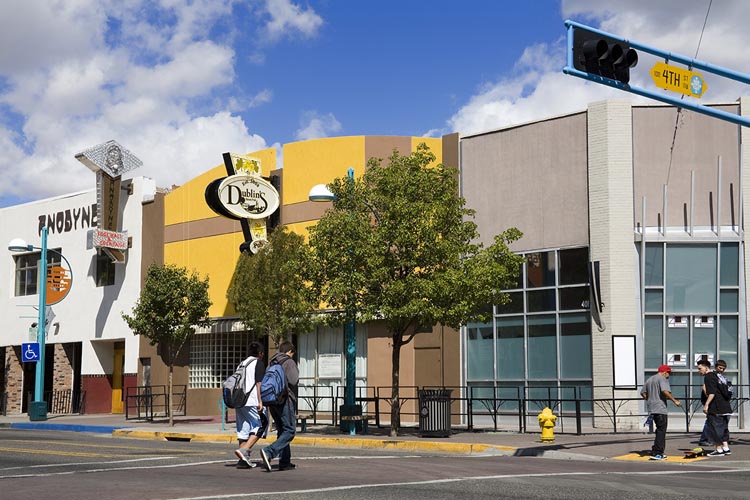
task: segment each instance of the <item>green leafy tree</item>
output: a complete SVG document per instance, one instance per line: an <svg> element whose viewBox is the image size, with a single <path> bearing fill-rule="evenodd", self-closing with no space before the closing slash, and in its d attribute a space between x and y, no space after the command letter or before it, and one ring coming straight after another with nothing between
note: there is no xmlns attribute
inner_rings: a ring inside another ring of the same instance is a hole
<svg viewBox="0 0 750 500"><path fill-rule="evenodd" d="M303 237L282 226L271 233L267 244L254 255L242 254L237 264L227 295L228 300L234 305L245 326L258 334L267 335L277 346L283 341L291 338L291 334L308 332L312 327L312 313L318 304L314 297L304 274L309 266L310 253Z"/></svg>
<svg viewBox="0 0 750 500"><path fill-rule="evenodd" d="M412 340L421 326L441 324L456 328L470 321L487 321L491 316L486 305L504 303L509 299L500 290L512 287L518 274L522 258L511 253L507 245L521 237L521 232L513 227L494 237L494 243L486 247L478 242L479 235L473 219L474 211L465 207L465 200L458 195L457 172L441 164L434 166L435 156L422 144L410 156L400 156L396 150L385 165L379 159L371 159L364 174L356 180L346 178L336 179L329 186L336 198L332 207L310 231L309 243L313 251L312 281L319 298L331 308L330 319L338 323L346 322L347 314L356 313L359 321L383 319L391 336L392 358L391 435L397 435L400 424L399 373L401 348Z"/></svg>
<svg viewBox="0 0 750 500"><path fill-rule="evenodd" d="M134 334L146 336L152 345L158 345L161 357L169 369L168 392L169 424L174 425L172 408L173 392L173 368L183 348L190 340L198 326L210 326L209 311L211 304L208 293L208 277L202 279L195 273L190 273L184 268L173 265L162 265L152 264L148 269L146 279L138 299L130 315L123 312L122 317Z"/></svg>

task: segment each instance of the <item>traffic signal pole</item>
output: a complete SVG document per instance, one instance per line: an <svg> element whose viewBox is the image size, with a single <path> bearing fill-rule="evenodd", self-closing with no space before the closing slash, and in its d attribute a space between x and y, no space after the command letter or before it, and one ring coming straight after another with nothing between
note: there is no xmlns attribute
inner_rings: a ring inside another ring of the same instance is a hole
<svg viewBox="0 0 750 500"><path fill-rule="evenodd" d="M566 19L565 24L567 31L567 58L566 65L563 69L564 73L625 91L670 104L744 126L750 126L750 117L744 117L711 107L659 93L581 70L576 68L575 59L578 54L574 53L574 37L576 29L584 31L626 44L631 48L686 65L692 69L698 69L743 83L750 84L750 74L745 74L698 60L663 50L574 22Z"/></svg>

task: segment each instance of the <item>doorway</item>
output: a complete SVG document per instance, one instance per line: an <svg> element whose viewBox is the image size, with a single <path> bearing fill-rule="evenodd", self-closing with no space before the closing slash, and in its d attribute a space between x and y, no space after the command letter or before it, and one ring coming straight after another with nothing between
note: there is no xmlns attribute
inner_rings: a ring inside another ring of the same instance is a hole
<svg viewBox="0 0 750 500"><path fill-rule="evenodd" d="M124 366L125 344L124 342L115 342L113 349L113 361L112 384L112 414L122 414L124 411L124 399L123 395L124 375Z"/></svg>

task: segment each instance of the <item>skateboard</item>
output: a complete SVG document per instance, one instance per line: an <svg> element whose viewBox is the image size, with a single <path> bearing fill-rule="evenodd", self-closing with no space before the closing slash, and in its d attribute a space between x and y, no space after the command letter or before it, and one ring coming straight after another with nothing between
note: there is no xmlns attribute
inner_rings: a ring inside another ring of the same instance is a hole
<svg viewBox="0 0 750 500"><path fill-rule="evenodd" d="M704 449L701 447L696 447L698 448L694 448L691 450L683 450L684 454L684 458L689 459L695 458L703 456L706 456L708 452Z"/></svg>

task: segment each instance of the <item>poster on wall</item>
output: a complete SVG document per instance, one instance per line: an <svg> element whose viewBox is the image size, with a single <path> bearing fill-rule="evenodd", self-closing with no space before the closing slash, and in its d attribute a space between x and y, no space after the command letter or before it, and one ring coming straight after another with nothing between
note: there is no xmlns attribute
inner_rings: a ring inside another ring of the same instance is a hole
<svg viewBox="0 0 750 500"><path fill-rule="evenodd" d="M612 336L612 344L614 380L614 389L637 389L636 370L636 340L635 336Z"/></svg>
<svg viewBox="0 0 750 500"><path fill-rule="evenodd" d="M328 378L341 379L342 375L342 358L341 354L318 354L318 378Z"/></svg>

